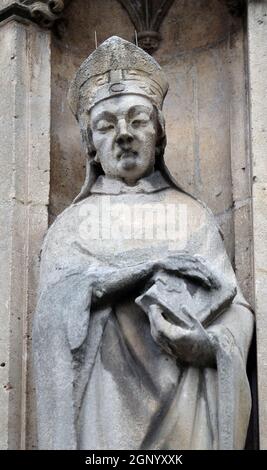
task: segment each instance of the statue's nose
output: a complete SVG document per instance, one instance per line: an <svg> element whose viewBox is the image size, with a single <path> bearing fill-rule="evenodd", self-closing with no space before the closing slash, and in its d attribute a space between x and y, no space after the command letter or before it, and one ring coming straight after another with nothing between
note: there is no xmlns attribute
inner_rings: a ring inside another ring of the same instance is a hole
<svg viewBox="0 0 267 470"><path fill-rule="evenodd" d="M120 122L122 123L119 123L118 131L116 139L116 143L120 146L129 146L133 140L133 136L132 135L129 131L125 122Z"/></svg>

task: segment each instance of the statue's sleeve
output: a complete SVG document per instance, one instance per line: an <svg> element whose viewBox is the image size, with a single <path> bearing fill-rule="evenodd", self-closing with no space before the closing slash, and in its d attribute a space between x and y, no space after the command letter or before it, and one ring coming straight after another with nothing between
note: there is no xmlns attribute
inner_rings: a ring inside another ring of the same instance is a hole
<svg viewBox="0 0 267 470"><path fill-rule="evenodd" d="M146 270L142 271L138 266L135 271L126 269L121 271L111 269L106 263L100 263L98 259L81 245L75 231L67 226L73 218L69 212L64 219L60 217L50 229L42 248L38 302L34 318L33 337L33 349L35 369L38 428L38 444L40 449L73 449L77 448L76 428L75 424L79 409L84 381L86 339L88 333L91 309L93 300L93 283L96 277L100 287L111 295L128 287L135 282L140 281L140 276L145 276ZM95 348L98 340L95 336L91 350ZM97 308L94 302L93 309Z"/></svg>
<svg viewBox="0 0 267 470"><path fill-rule="evenodd" d="M207 221L204 229L198 239L200 240L199 253L213 265L219 275L221 274L231 282L236 284L237 294L231 304L208 329L216 347L218 402L218 436L220 449L240 449L244 448L251 407L251 394L246 372L246 363L254 326L254 316L238 285L236 278L220 234L213 216L207 210ZM207 395L209 390L207 385Z"/></svg>
<svg viewBox="0 0 267 470"><path fill-rule="evenodd" d="M85 260L69 241L68 233L64 232L64 237L58 228L51 228L43 246L41 261L41 272L37 307L34 318L33 331L33 345L37 406L38 434L38 444L40 449L73 449L77 448L75 424L74 384L75 380L74 351L81 346L87 334L90 313L91 295L90 279L87 277Z"/></svg>
<svg viewBox="0 0 267 470"><path fill-rule="evenodd" d="M226 329L230 333L232 338L235 342L245 363L246 361L253 331L254 317L251 307L244 297L239 286L229 258L225 249L222 237L219 231L213 215L207 210L207 219L206 226L202 234L199 238L200 242L199 250L199 254L204 257L216 271L218 277L222 276L230 284L236 287L237 293L229 307L224 312L210 327L209 331L214 332Z"/></svg>

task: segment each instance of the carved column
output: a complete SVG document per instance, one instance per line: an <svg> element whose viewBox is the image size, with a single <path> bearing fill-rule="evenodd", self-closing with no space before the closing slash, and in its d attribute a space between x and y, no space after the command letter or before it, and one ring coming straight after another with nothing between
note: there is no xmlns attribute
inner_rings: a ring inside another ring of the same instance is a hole
<svg viewBox="0 0 267 470"><path fill-rule="evenodd" d="M0 310L0 449L18 449L25 448L26 421L27 369L27 358L31 337L30 326L32 313L35 307L35 297L38 275L39 252L42 239L48 227L47 209L49 193L50 147L50 33L32 22L31 17L37 22L36 11L37 5L43 12L39 17L42 24L49 12L51 25L51 14L58 18L49 7L50 2L15 2L7 0L0 0L0 96L1 114L0 127L1 131L0 162Z"/></svg>
<svg viewBox="0 0 267 470"><path fill-rule="evenodd" d="M267 268L267 157L267 104L266 95L267 73L267 0L261 0L255 1L249 0L248 5L248 50L249 84L250 134L252 163L252 198L253 220L254 260L254 288L257 329L257 350L258 372L259 416L260 448L267 449Z"/></svg>

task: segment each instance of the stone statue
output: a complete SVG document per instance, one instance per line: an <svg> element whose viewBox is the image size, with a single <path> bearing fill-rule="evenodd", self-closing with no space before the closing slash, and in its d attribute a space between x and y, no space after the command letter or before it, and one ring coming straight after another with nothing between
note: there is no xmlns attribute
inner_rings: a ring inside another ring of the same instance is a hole
<svg viewBox="0 0 267 470"><path fill-rule="evenodd" d="M163 115L161 109L168 86L162 70L153 58L134 45L117 37L111 37L95 50L80 67L70 89L69 96L70 105L79 123L87 154L87 169L85 183L74 203L61 214L48 231L42 250L39 297L34 323L33 343L36 377L39 449L242 449L245 443L251 403L250 391L246 373L246 361L253 329L253 315L240 290L211 212L202 203L178 188L165 167L163 157L166 140Z"/></svg>

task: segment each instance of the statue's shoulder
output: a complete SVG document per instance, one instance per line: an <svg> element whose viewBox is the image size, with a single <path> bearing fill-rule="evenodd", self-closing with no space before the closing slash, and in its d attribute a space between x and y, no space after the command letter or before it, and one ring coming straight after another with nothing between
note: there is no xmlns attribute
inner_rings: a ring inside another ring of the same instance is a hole
<svg viewBox="0 0 267 470"><path fill-rule="evenodd" d="M213 219L213 214L211 210L204 202L188 193L184 191L174 187L169 187L165 192L165 199L166 203L171 203L182 204L186 206L188 210L192 211L197 212L208 217L212 217Z"/></svg>
<svg viewBox="0 0 267 470"><path fill-rule="evenodd" d="M42 250L43 251L49 246L62 244L65 245L69 242L76 233L79 226L81 215L81 211L83 207L87 202L87 198L77 203L72 204L60 213L49 228L44 239Z"/></svg>
<svg viewBox="0 0 267 470"><path fill-rule="evenodd" d="M223 235L212 211L205 202L177 188L169 187L165 192L165 204L175 204L179 210L186 211L187 215L187 221L194 230L198 228L205 227L214 233L216 237L218 233L223 240Z"/></svg>

